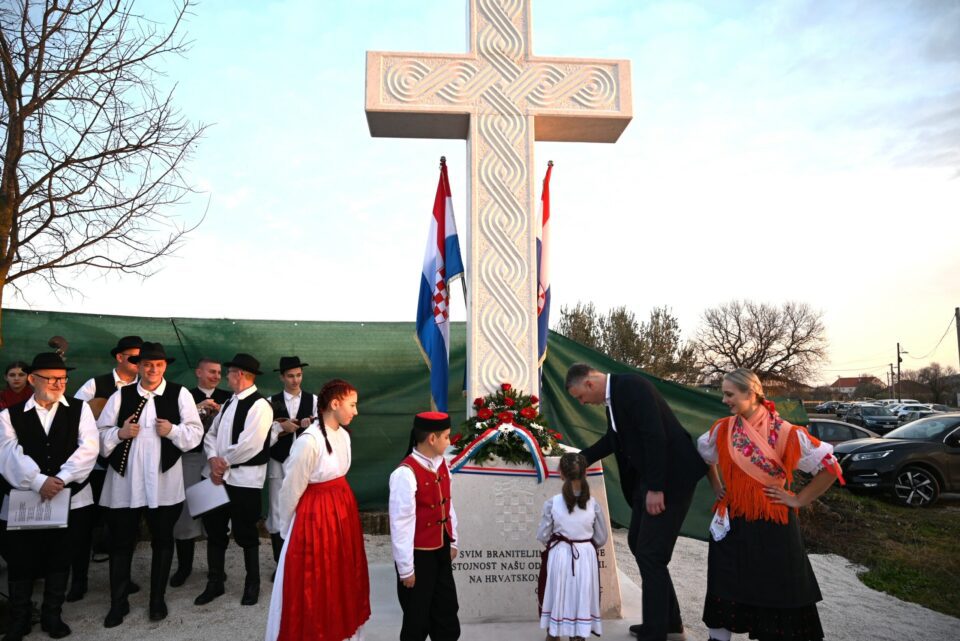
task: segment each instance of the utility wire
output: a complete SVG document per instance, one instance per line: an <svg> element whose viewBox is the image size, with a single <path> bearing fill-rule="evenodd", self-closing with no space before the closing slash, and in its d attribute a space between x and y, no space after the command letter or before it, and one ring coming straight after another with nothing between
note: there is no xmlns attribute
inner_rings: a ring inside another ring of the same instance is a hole
<svg viewBox="0 0 960 641"><path fill-rule="evenodd" d="M926 354L922 356L917 357L907 354L907 356L915 360L921 360L925 359L934 353L939 347L943 341L947 334L951 328L955 320L955 316L952 315L949 322L947 327L940 339L934 347Z"/></svg>

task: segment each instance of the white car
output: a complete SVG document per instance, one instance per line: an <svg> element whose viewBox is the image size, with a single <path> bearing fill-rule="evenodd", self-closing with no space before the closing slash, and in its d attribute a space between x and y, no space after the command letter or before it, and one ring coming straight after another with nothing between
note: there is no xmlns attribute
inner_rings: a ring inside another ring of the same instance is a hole
<svg viewBox="0 0 960 641"><path fill-rule="evenodd" d="M901 422L906 420L907 415L913 412L928 412L933 411L931 405L914 403L915 404L903 404L893 411L893 412Z"/></svg>

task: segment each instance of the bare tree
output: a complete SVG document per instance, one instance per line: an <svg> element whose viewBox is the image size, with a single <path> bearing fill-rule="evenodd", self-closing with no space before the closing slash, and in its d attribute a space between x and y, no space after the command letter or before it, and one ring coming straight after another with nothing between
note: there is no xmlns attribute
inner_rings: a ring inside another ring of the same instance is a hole
<svg viewBox="0 0 960 641"><path fill-rule="evenodd" d="M955 382L957 371L951 366L944 366L935 362L927 366L922 368L917 372L916 377L917 382L924 384L929 388L934 403L950 402L953 398L953 394L958 390Z"/></svg>
<svg viewBox="0 0 960 641"><path fill-rule="evenodd" d="M788 302L780 306L736 300L705 311L697 335L698 355L708 375L727 371L739 367L751 368L762 378L774 375L802 382L811 378L826 355L827 344L822 312L816 312L804 303Z"/></svg>
<svg viewBox="0 0 960 641"><path fill-rule="evenodd" d="M45 280L50 289L73 289L64 277L86 269L113 270L146 276L153 272L154 261L173 252L194 227L178 223L172 217L172 207L183 202L193 192L181 171L205 127L189 123L172 105L172 91L160 91L157 63L166 56L182 54L188 45L178 33L190 6L189 0L179 3L169 27L163 27L135 13L126 0L8 0L0 5L0 118L3 165L0 177L0 302L7 283L22 294L21 279L34 276Z"/></svg>

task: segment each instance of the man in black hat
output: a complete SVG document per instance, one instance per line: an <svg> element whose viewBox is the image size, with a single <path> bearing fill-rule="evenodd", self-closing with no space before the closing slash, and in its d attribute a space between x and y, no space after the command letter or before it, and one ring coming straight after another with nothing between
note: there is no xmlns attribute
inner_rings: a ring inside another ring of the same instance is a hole
<svg viewBox="0 0 960 641"><path fill-rule="evenodd" d="M132 556L137 542L141 515L145 516L151 535L152 561L151 567L149 616L154 622L167 617L165 591L171 568L174 548L173 527L183 508L185 493L181 459L183 453L192 449L202 441L203 430L193 397L183 386L164 379L167 364L175 360L167 357L163 345L144 341L139 355L130 359L138 365L139 383L116 391L107 402L98 420L101 440L101 454L109 459L109 467L101 497L101 505L109 508L108 519L113 541L110 558L110 581L111 607L104 621L105 628L120 625L129 612L128 593Z"/></svg>
<svg viewBox="0 0 960 641"><path fill-rule="evenodd" d="M272 549L275 562L278 562L283 543L280 525L282 519L279 509L279 493L284 477L284 461L288 458L294 441L310 424L317 415L317 396L302 392L303 368L309 365L300 361L299 356L282 356L275 372L279 372L284 390L270 397L274 421L271 428L275 441L271 448L268 469L269 514L266 523L266 527L271 537Z"/></svg>
<svg viewBox="0 0 960 641"><path fill-rule="evenodd" d="M87 482L100 448L94 416L85 402L74 399L71 404L64 395L68 368L57 353L43 353L36 356L27 371L35 393L28 399L0 412L0 470L2 474L4 495L12 488L38 492L43 499L49 500L64 490L72 494L68 529L15 530L7 532L4 553L8 566L10 617L5 640L18 641L31 630L31 601L34 577L44 577L44 595L41 610L41 627L51 638L62 638L72 633L61 617L70 563L70 543L78 528L90 528L94 506L93 495Z"/></svg>
<svg viewBox="0 0 960 641"><path fill-rule="evenodd" d="M224 569L229 524L236 542L243 550L246 575L241 605L252 605L258 602L260 585L257 523L260 517L263 486L266 478L273 418L272 406L258 391L255 384L256 376L261 374L259 361L249 354L239 353L226 364L228 383L234 394L224 405L204 439L204 448L208 460L203 474L215 484L225 485L230 502L204 514L202 518L207 535L208 581L204 591L194 600L196 605L207 604L225 593L225 578Z"/></svg>
<svg viewBox="0 0 960 641"><path fill-rule="evenodd" d="M72 602L82 599L87 590L88 574L92 548L96 547L96 552L103 553L111 547L106 525L105 510L99 507L100 497L106 474L106 460L101 458L89 477L95 503L94 514L89 532L78 532L79 540L73 545L71 567L71 583L66 600ZM115 392L123 387L137 382L138 366L128 359L138 356L143 342L139 336L125 336L119 339L115 347L110 350L116 366L111 372L89 379L76 391L74 397L88 403L96 420L100 414L108 398ZM131 593L139 592L139 586L131 583L130 587ZM97 561L106 561L105 555Z"/></svg>
<svg viewBox="0 0 960 641"><path fill-rule="evenodd" d="M231 397L231 393L217 387L221 379L221 362L208 357L203 357L198 361L195 371L197 386L190 390L195 402L206 434L224 402ZM199 517L194 519L185 508L174 527L174 536L176 541L177 569L170 580L170 587L181 587L192 572L195 549L195 541L203 532L202 523ZM183 455L182 460L185 488L202 481L202 472L206 460L202 441L198 446Z"/></svg>

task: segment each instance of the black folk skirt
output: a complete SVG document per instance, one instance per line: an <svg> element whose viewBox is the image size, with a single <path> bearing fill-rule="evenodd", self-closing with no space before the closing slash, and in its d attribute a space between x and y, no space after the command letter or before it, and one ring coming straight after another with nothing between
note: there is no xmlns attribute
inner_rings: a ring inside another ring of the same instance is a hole
<svg viewBox="0 0 960 641"><path fill-rule="evenodd" d="M750 521L737 517L730 520L731 529L720 542L710 540L708 560L708 586L702 621L710 628L725 628L735 633L746 633L752 639L763 641L821 641L824 636L816 605L823 598L805 550L795 515L791 509L787 525L764 520Z"/></svg>

